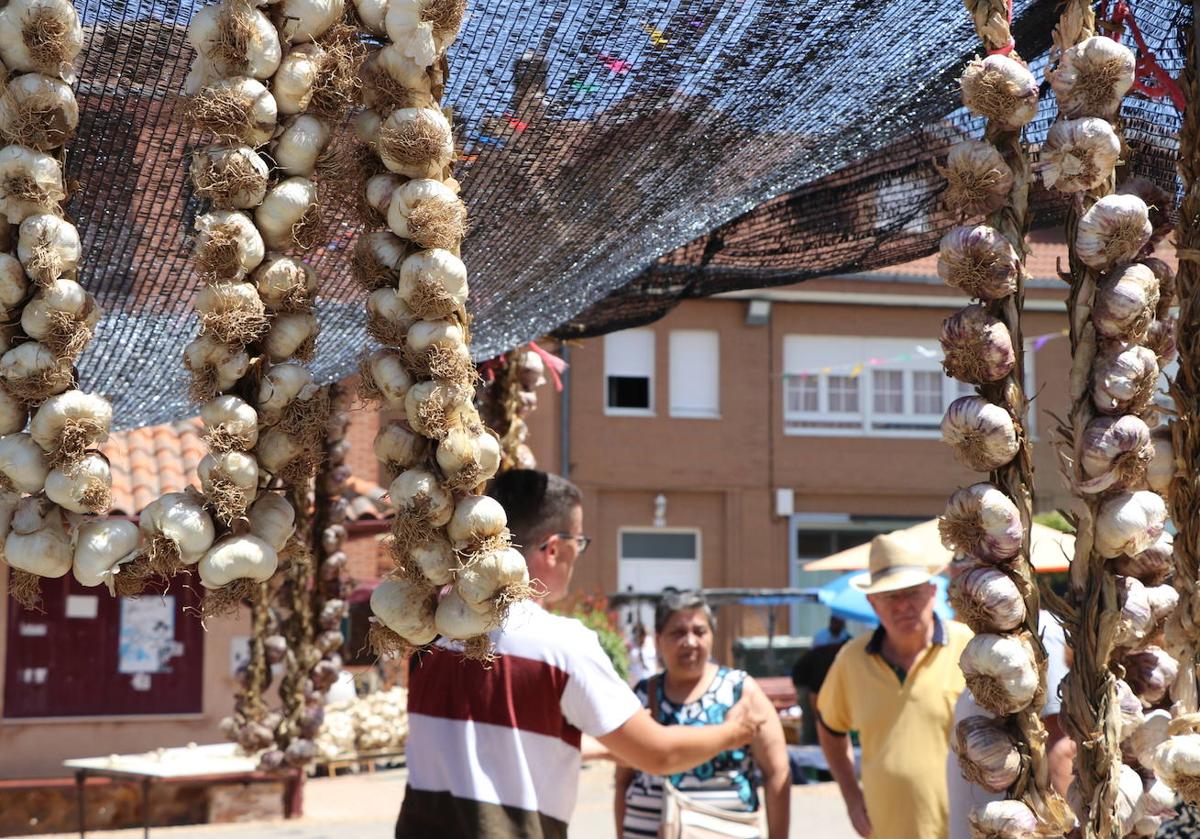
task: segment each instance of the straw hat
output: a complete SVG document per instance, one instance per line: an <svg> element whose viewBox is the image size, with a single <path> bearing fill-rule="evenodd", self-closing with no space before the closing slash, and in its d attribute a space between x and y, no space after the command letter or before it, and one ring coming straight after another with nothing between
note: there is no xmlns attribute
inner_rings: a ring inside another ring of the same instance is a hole
<svg viewBox="0 0 1200 839"><path fill-rule="evenodd" d="M928 566L928 557L900 531L877 536L871 541L868 566L870 571L850 579L850 585L867 594L888 592L928 583L936 571Z"/></svg>

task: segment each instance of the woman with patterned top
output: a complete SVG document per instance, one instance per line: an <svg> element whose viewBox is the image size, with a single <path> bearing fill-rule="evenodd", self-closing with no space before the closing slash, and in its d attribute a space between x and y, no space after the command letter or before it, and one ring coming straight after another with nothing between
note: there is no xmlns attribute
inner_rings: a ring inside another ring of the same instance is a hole
<svg viewBox="0 0 1200 839"><path fill-rule="evenodd" d="M669 777L670 784L693 800L733 811L757 811L762 804L756 784L761 773L769 839L786 839L789 827L790 773L783 730L772 705L756 682L744 672L721 666L711 660L715 621L709 606L700 592L667 592L660 602L655 615L656 646L664 672L641 681L635 688L637 696L659 722L665 725L709 725L722 723L728 710L744 695L762 707L768 720L748 748L726 751L706 763ZM624 839L659 836L663 804L663 779L620 766L616 771L615 809L617 832Z"/></svg>

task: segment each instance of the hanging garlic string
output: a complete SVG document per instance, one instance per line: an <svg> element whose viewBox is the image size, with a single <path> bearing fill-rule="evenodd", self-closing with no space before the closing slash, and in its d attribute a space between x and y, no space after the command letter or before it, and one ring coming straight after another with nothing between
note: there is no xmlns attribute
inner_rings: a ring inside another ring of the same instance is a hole
<svg viewBox="0 0 1200 839"><path fill-rule="evenodd" d="M108 437L113 411L105 398L77 390L74 366L91 340L101 313L94 299L78 282L81 263L80 236L63 212L69 189L65 168L67 145L79 123L78 103L68 82L83 41L79 18L69 0L45 0L32 15L24 5L2 11L5 37L0 45L0 73L5 91L0 101L0 138L7 144L0 149L0 298L0 315L9 324L0 347L0 536L4 541L1 563L9 566L8 591L15 601L32 610L40 604L40 578L60 578L73 569L81 585L113 585L118 567L128 562L137 542L136 528L97 522L81 526L83 515L105 515L111 503L111 472L98 450Z"/></svg>
<svg viewBox="0 0 1200 839"><path fill-rule="evenodd" d="M545 383L544 363L539 355L528 347L521 347L494 360L489 366L493 379L484 390L483 399L488 425L499 436L500 458L500 472L515 468L536 468L536 462L527 443L528 427L525 417L537 407L537 388Z"/></svg>
<svg viewBox="0 0 1200 839"><path fill-rule="evenodd" d="M980 169L973 179L960 174L970 168L960 163L951 179L947 202L965 217L987 211L986 224L954 228L943 241L939 273L949 282L981 300L949 320L943 332L947 374L977 385L979 397L964 397L949 407L942 432L964 466L989 471L989 482L959 492L955 499L980 487L979 505L1006 509L1006 539L1013 537L998 562L956 526L954 499L942 521L942 536L955 548L987 564L962 572L954 587L954 604L978 633L977 640L995 642L974 644L962 665L975 698L1010 721L1008 729L1018 734L1019 767L1006 786L1011 803L1049 835L1065 832L1071 825L1069 809L1051 787L1045 749L1047 735L1040 717L1045 691L1046 655L1038 634L1039 595L1029 554L1033 490L1032 454L1026 429L1029 405L1025 392L1022 323L1031 167L1021 143L1021 129L1037 112L1037 85L1013 47L1008 8L1002 0L967 0L966 5L990 57L972 62L962 79L964 105L988 119L983 142L966 141ZM1018 665L1029 670L1025 694L1012 696L1010 677L997 675ZM985 341L961 341L955 335L972 318L991 334ZM996 808L972 813L973 831L983 836ZM984 201L962 189L965 183L992 183L991 197ZM979 775L970 760L963 760L969 778L978 783ZM985 544L997 544L998 531Z"/></svg>

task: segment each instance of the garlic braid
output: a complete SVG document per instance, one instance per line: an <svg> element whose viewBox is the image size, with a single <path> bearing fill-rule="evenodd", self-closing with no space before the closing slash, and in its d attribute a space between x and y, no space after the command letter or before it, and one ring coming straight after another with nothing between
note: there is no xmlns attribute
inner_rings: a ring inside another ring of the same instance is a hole
<svg viewBox="0 0 1200 839"><path fill-rule="evenodd" d="M988 212L983 225L958 227L945 236L941 249L943 277L951 284L979 297L980 302L948 320L942 332L947 374L977 386L979 397L963 397L948 409L942 432L965 466L989 472L989 482L957 493L941 523L947 545L967 556L967 565L956 574L951 594L957 611L979 635L972 654L985 660L962 663L968 685L980 703L997 713L1012 744L1006 748L1005 773L988 772L972 744L983 717L971 717L959 723L956 746L966 777L973 783L1003 784L1012 800L1004 805L1017 809L1051 836L1070 829L1069 811L1051 787L1040 712L1045 693L1046 654L1038 632L1040 601L1030 557L1033 483L1021 318L1024 294L1030 163L1020 141L1021 128L1036 114L1037 86L1014 47L1005 2L969 0L966 4L989 56L972 62L962 79L964 105L988 120L983 143L969 141L947 161L948 203L962 218ZM974 508L963 503L969 491L983 503L1007 509L1019 546L1000 562L965 535L977 529ZM1032 696L1010 697L995 689L1002 656L1014 657L1028 673ZM993 816L990 805L970 814L974 831L981 831ZM987 189L970 190L972 182L987 184Z"/></svg>
<svg viewBox="0 0 1200 839"><path fill-rule="evenodd" d="M68 82L83 41L77 12L68 0L48 0L35 4L22 0L0 10L0 71L5 90L0 97L0 140L9 144L0 149L0 320L0 445L5 451L0 467L1 503L10 596L29 609L40 603L40 577L59 578L72 569L81 515L104 515L111 505L111 472L97 448L108 438L113 412L106 398L78 391L74 366L92 338L101 314L94 298L78 282L81 252L79 233L62 211L69 192L64 170L68 143L79 123L78 103ZM96 585L100 578L77 574L87 584Z"/></svg>
<svg viewBox="0 0 1200 839"><path fill-rule="evenodd" d="M364 155L364 221L371 226L386 220L389 230L367 233L358 242L354 265L356 278L371 294L368 304L368 331L383 347L363 360L360 395L407 419L385 429L376 445L377 456L400 473L389 490L397 512L391 543L397 578L380 586L406 605L383 616L375 598L371 640L381 655L428 643L438 634L464 641L466 655L486 658L491 652L486 632L499 625L510 603L529 595L529 584L517 581L493 591L471 611L463 608L457 583L462 574L509 548L509 534L504 525L451 545L446 527L453 515L465 515L482 486L499 469L499 446L473 406L476 372L469 353L466 270L459 257L466 216L451 169L455 151L449 118L438 106L447 73L445 53L461 26L464 4L442 0L392 0L381 23L363 1L358 6L365 25L386 33L383 46L364 65L364 103L369 107L355 122L370 151ZM434 580L418 557L447 557L452 546L458 555L450 570L437 561ZM455 590L439 602L437 579L456 583Z"/></svg>

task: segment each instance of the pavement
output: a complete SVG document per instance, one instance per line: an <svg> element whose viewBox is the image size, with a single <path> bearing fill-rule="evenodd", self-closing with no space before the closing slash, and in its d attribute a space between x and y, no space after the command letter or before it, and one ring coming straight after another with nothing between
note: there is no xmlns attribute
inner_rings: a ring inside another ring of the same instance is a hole
<svg viewBox="0 0 1200 839"><path fill-rule="evenodd" d="M156 839L392 839L396 814L403 796L406 769L311 779L304 787L304 817L287 821L152 828L150 835ZM790 836L794 839L855 839L834 783L793 786L792 791L792 816ZM586 764L581 775L578 803L569 831L569 839L615 839L612 809L612 769L608 764ZM113 831L88 831L98 839L141 839L141 829ZM45 834L41 839L67 839L79 834Z"/></svg>

